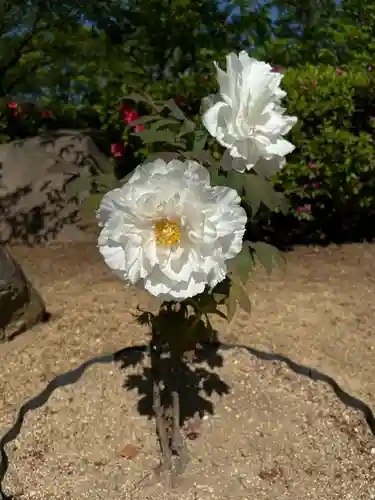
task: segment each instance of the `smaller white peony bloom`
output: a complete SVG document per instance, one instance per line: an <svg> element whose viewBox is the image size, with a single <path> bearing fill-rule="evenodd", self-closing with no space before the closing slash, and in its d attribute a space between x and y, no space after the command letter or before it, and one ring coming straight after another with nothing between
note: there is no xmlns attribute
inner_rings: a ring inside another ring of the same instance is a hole
<svg viewBox="0 0 375 500"><path fill-rule="evenodd" d="M107 265L123 280L142 286L152 294L166 300L181 300L202 293L206 286L213 287L224 279L227 273L226 260L233 258L240 252L247 219L246 212L240 205L240 198L235 190L225 187L211 187L207 169L196 162L173 160L168 163L158 160L138 166L128 181L120 188L112 190L104 196L97 214L102 229L98 241L98 247Z"/></svg>
<svg viewBox="0 0 375 500"><path fill-rule="evenodd" d="M283 138L297 122L297 118L285 114L285 110L280 104L286 93L279 86L284 75L272 71L272 67L266 63L249 57L247 53L243 51L237 55L232 53L227 56L227 69L225 73L215 62L220 90L219 94L206 98L206 105L207 109L203 116L202 120L209 133L223 146L227 148L234 160L232 168L241 171L252 169L259 160L272 160L276 157L278 165L283 165L278 159L284 157L294 150L294 145Z"/></svg>

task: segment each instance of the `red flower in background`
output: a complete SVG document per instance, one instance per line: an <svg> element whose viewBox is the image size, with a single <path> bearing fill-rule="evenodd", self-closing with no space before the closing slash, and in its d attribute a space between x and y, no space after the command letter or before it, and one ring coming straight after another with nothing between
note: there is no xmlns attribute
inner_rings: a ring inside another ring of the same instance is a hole
<svg viewBox="0 0 375 500"><path fill-rule="evenodd" d="M139 118L139 115L137 111L132 109L129 105L125 104L121 104L120 109L121 114L122 112L124 123L129 124L130 124ZM144 125L136 125L135 127L135 131L138 132L142 132L144 129Z"/></svg>
<svg viewBox="0 0 375 500"><path fill-rule="evenodd" d="M18 104L16 102L12 101L13 102L9 102L7 105L8 108L13 110L12 115L14 116L18 116L18 111L16 111L18 108Z"/></svg>
<svg viewBox="0 0 375 500"><path fill-rule="evenodd" d="M125 153L125 148L123 143L112 143L110 147L111 154L115 157L123 157Z"/></svg>
<svg viewBox="0 0 375 500"><path fill-rule="evenodd" d="M297 208L298 213L310 213L312 208L311 205L312 204L306 204Z"/></svg>
<svg viewBox="0 0 375 500"><path fill-rule="evenodd" d="M53 117L53 113L50 111L42 111L41 113L41 117L44 118L51 118Z"/></svg>

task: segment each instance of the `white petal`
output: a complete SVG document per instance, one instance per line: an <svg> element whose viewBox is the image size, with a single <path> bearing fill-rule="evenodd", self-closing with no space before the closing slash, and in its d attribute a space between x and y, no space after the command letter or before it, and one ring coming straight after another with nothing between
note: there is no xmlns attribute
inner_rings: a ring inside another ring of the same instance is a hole
<svg viewBox="0 0 375 500"><path fill-rule="evenodd" d="M280 104L281 99L287 94L280 87L283 75L274 72L269 64L249 57L244 50L238 56L233 53L227 54L227 68L225 73L217 66L217 76L220 88L220 94L216 98L210 97L206 102L206 110L203 116L203 122L208 131L220 144L228 149L232 157L238 160L233 162L232 168L238 171L244 171L244 164L237 159L244 159L247 169L251 169L261 158L268 159L274 155L287 154L293 150L291 146L287 147L282 136L288 133L297 121L296 117L285 116L285 110Z"/></svg>
<svg viewBox="0 0 375 500"><path fill-rule="evenodd" d="M295 149L295 146L291 143L285 139L279 138L276 142L267 147L267 153L271 155L284 156L285 156L290 153Z"/></svg>
<svg viewBox="0 0 375 500"><path fill-rule="evenodd" d="M225 187L210 187L208 170L196 162L173 160L168 163L157 161L138 167L132 177L133 181L114 191L108 193L102 206L102 218L104 226L98 238L98 245L106 263L116 275L125 281L144 287L151 293L166 300L182 300L202 292L206 286L210 286L225 277L226 269L225 260L232 257L240 251L246 224L246 214L240 206L240 198L235 190ZM181 225L181 234L180 241L172 246L164 246L158 245L153 223L166 217L177 218Z"/></svg>
<svg viewBox="0 0 375 500"><path fill-rule="evenodd" d="M202 120L203 124L211 135L215 137L220 141L223 137L225 133L226 123L230 116L230 109L228 105L222 101L218 102L213 106L203 115ZM227 144L223 144L221 145L227 146Z"/></svg>

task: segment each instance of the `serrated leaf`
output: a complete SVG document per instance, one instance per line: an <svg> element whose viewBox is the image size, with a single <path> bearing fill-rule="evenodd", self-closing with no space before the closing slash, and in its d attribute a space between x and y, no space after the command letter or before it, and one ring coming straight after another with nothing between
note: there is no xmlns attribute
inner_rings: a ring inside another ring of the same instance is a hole
<svg viewBox="0 0 375 500"><path fill-rule="evenodd" d="M233 159L230 155L227 149L225 151L222 156L220 162L220 166L226 171L231 171L232 169L232 165Z"/></svg>
<svg viewBox="0 0 375 500"><path fill-rule="evenodd" d="M160 152L149 155L147 158L142 164L146 164L154 161L158 159L161 159L168 163L170 161L174 159L178 159L180 155L176 152Z"/></svg>
<svg viewBox="0 0 375 500"><path fill-rule="evenodd" d="M202 127L196 129L194 139L193 150L194 152L198 152L204 149L208 135L206 130Z"/></svg>
<svg viewBox="0 0 375 500"><path fill-rule="evenodd" d="M219 169L214 167L210 167L209 171L210 179L210 184L213 186L226 186L227 184L227 177L224 175L220 175L220 173Z"/></svg>
<svg viewBox="0 0 375 500"><path fill-rule="evenodd" d="M266 270L267 274L271 273L273 268L280 264L285 263L285 258L278 249L267 243L263 242L251 242L250 247L255 251L255 255L259 262Z"/></svg>
<svg viewBox="0 0 375 500"><path fill-rule="evenodd" d="M217 304L221 304L226 300L227 296L226 294L220 293L213 293L213 297L215 301Z"/></svg>
<svg viewBox="0 0 375 500"><path fill-rule="evenodd" d="M131 92L131 93L121 98L120 101L125 100L131 100L137 103L141 102L142 103L147 104L153 108L158 112L162 110L161 109L160 106L156 105L155 103L149 95L145 93L143 94L135 92Z"/></svg>
<svg viewBox="0 0 375 500"><path fill-rule="evenodd" d="M179 123L177 120L168 118L161 118L161 119L155 122L148 130L150 132L158 131L161 128L170 125L178 125Z"/></svg>
<svg viewBox="0 0 375 500"><path fill-rule="evenodd" d="M160 115L145 115L147 116L143 116L131 122L131 123L128 125L132 127L138 125L144 125L151 122L161 119L162 119L162 116Z"/></svg>
<svg viewBox="0 0 375 500"><path fill-rule="evenodd" d="M209 165L218 169L219 165L219 164L213 157L210 152L206 150L201 150L203 151L188 151L183 153L185 157L192 159L195 159L204 164L205 163Z"/></svg>
<svg viewBox="0 0 375 500"><path fill-rule="evenodd" d="M236 299L241 308L242 309L249 314L250 314L252 309L252 305L251 301L243 287L240 284L236 283L232 283L233 293L236 297Z"/></svg>
<svg viewBox="0 0 375 500"><path fill-rule="evenodd" d="M276 192L272 185L268 180L261 176L253 174L243 174L243 184L245 192L245 198L250 207L254 216L259 210L261 203L271 210L278 208L285 209L286 201L284 197L281 193Z"/></svg>
<svg viewBox="0 0 375 500"><path fill-rule="evenodd" d="M140 137L145 144L155 143L156 142L166 142L174 145L176 142L176 134L170 130L152 131L147 130L142 132L135 132L131 134L131 135Z"/></svg>
<svg viewBox="0 0 375 500"><path fill-rule="evenodd" d="M253 257L250 251L248 242L244 242L243 246L240 252L232 259L227 262L228 272L232 275L237 276L243 284L247 283L250 272L252 271L254 266L254 262Z"/></svg>
<svg viewBox="0 0 375 500"><path fill-rule="evenodd" d="M242 196L244 191L244 186L245 178L244 180L245 175L244 174L233 171L229 171L227 175L227 182L228 186L236 190L240 196Z"/></svg>
<svg viewBox="0 0 375 500"><path fill-rule="evenodd" d="M185 115L182 111L177 105L173 99L170 99L164 103L164 107L170 110L172 116L180 121L184 121L186 120L186 116Z"/></svg>
<svg viewBox="0 0 375 500"><path fill-rule="evenodd" d="M178 135L182 137L183 136L187 134L192 132L195 128L195 124L193 121L189 120L185 120L182 125L179 131Z"/></svg>
<svg viewBox="0 0 375 500"><path fill-rule="evenodd" d="M225 303L226 305L226 315L228 323L230 323L234 317L237 309L237 299L236 290L235 288L234 290L232 286L230 288L229 295Z"/></svg>

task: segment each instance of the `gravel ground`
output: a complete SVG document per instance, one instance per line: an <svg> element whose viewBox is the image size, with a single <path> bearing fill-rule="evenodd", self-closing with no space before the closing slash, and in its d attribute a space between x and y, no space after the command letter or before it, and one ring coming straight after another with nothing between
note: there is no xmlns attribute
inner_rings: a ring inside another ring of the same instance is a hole
<svg viewBox="0 0 375 500"><path fill-rule="evenodd" d="M27 414L19 437L7 446L10 464L3 488L20 500L178 499L191 500L269 500L375 500L375 441L361 413L345 407L328 386L296 374L280 362L263 361L240 349L220 352L224 360L221 366L198 365L198 369L209 371L216 384L205 384L208 395L201 391L200 407L207 410L197 439L187 441L191 459L177 490L167 491L164 484L155 482L152 472L159 456L153 421L148 418L145 397L144 362L124 369L119 361L91 365L76 384L57 389L44 406ZM350 393L361 398L375 410L374 343L373 330L375 279L375 248L370 245L355 245L341 248L301 249L289 255L287 272L278 271L268 279L260 272L248 286L255 306L251 318L239 313L232 325L216 324L223 340L243 343L265 351L281 352L296 361L319 369L332 376ZM132 313L138 303L145 307L151 305L145 295L126 290L106 270L92 247L82 245L32 249L16 248L12 250L45 298L52 314L52 320L0 347L0 436L11 426L21 404L42 391L55 376L77 367L83 362L102 353L110 353L147 339L147 330L135 323ZM194 404L185 393L187 409L194 414ZM208 411L213 403L213 415Z"/></svg>

